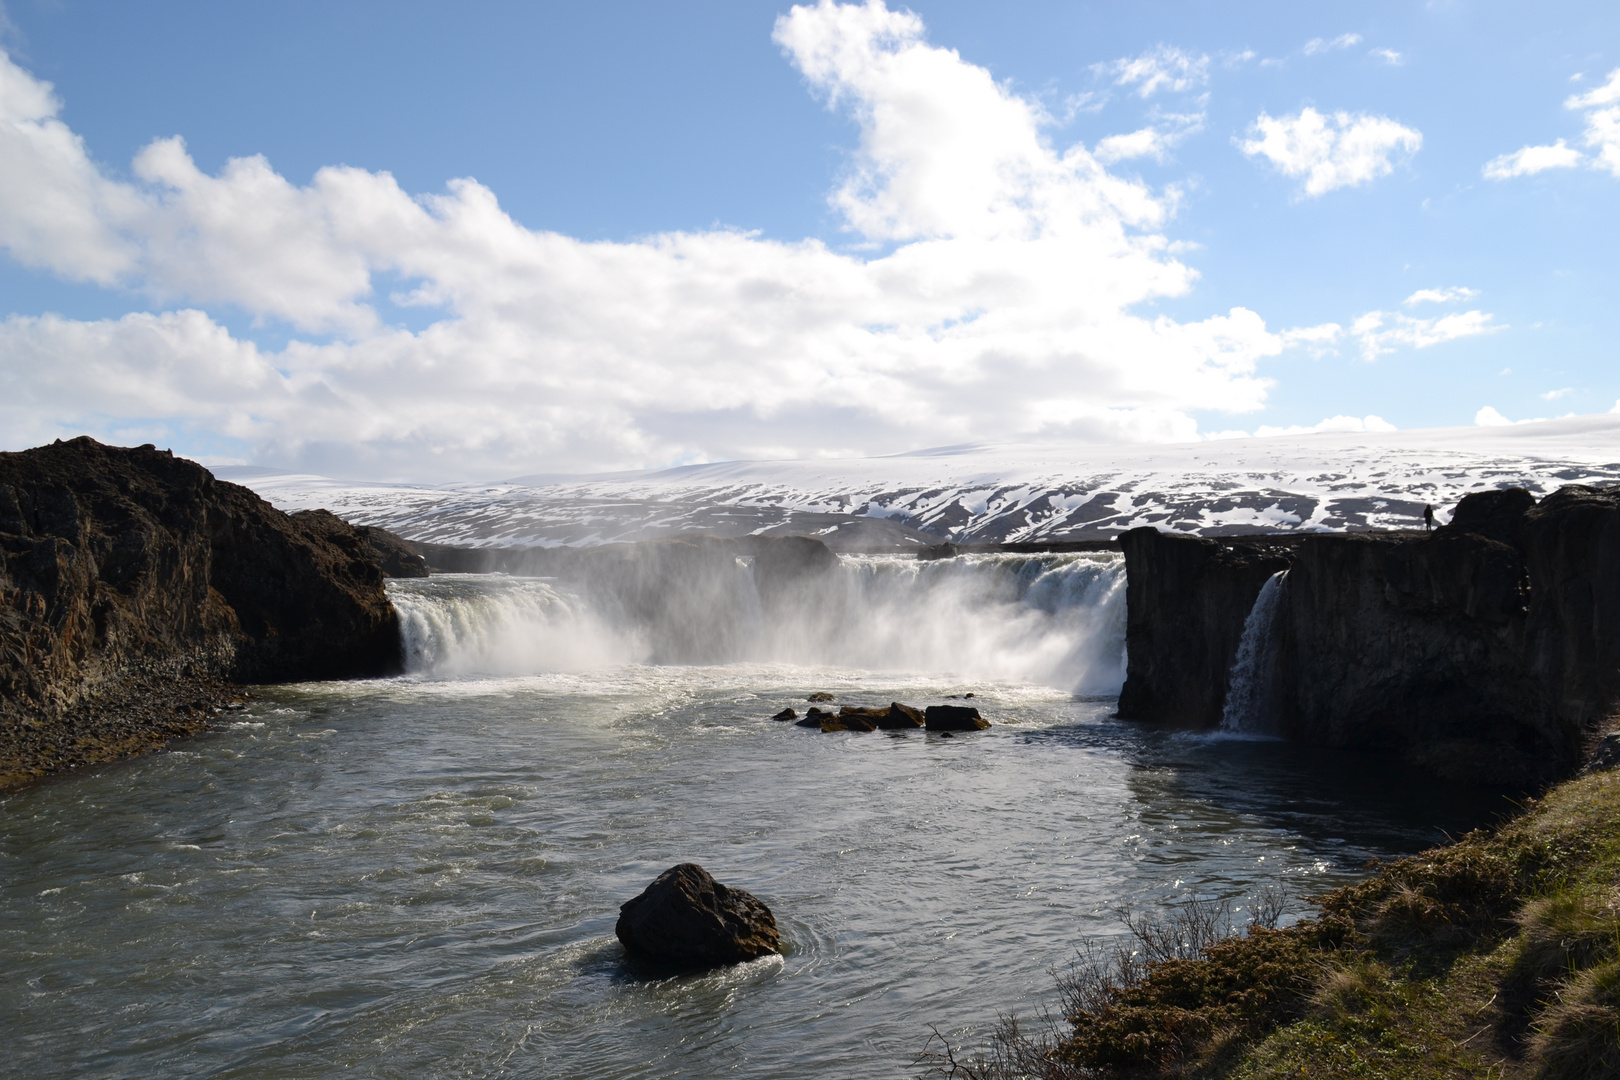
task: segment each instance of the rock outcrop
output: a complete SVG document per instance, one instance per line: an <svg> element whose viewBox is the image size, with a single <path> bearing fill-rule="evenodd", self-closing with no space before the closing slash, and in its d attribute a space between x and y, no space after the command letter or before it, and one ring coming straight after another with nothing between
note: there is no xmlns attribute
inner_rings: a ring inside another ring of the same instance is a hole
<svg viewBox="0 0 1620 1080"><path fill-rule="evenodd" d="M614 932L631 955L663 965L687 969L700 969L738 963L781 952L781 940L770 908L748 892L719 883L699 865L685 862L665 871L637 896L624 904Z"/></svg>
<svg viewBox="0 0 1620 1080"><path fill-rule="evenodd" d="M205 468L149 446L122 450L84 438L0 456L0 788L79 764L125 756L201 726L229 692L228 684L383 675L400 669L399 627L371 547L359 532L324 511L287 516L242 487L215 480Z"/></svg>
<svg viewBox="0 0 1620 1080"><path fill-rule="evenodd" d="M1450 524L1428 533L1318 534L1279 540L1204 540L1139 529L1126 534L1128 678L1119 703L1121 717L1209 727L1220 722L1244 622L1264 582L1279 569L1288 570L1275 612L1276 676L1268 696L1274 732L1310 744L1387 751L1441 776L1477 782L1530 787L1570 773L1579 763L1585 741L1620 706L1620 490L1568 486L1537 502L1524 490L1483 492L1462 499Z"/></svg>

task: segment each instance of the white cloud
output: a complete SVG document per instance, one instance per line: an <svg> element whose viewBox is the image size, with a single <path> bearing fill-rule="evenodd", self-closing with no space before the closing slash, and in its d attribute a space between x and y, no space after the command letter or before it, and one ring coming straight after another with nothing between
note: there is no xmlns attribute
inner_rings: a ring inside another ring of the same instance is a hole
<svg viewBox="0 0 1620 1080"><path fill-rule="evenodd" d="M1255 431L1256 437L1264 437L1332 432L1377 432L1398 430L1396 426L1375 415L1358 418L1353 416L1336 415L1309 426L1294 425L1286 427L1262 426Z"/></svg>
<svg viewBox="0 0 1620 1080"><path fill-rule="evenodd" d="M178 138L156 140L136 157L132 182L108 176L66 125L50 89L0 54L0 243L18 260L69 278L121 286L182 310L95 321L18 316L0 320L0 436L12 447L75 431L184 439L212 454L356 475L438 477L639 466L722 458L893 451L996 434L1162 440L1195 438L1194 410L1250 411L1262 406L1269 383L1254 368L1287 344L1246 308L1191 323L1133 313L1145 300L1186 295L1196 279L1162 231L1175 197L1115 176L1082 147L1059 150L1046 141L1044 112L950 50L927 43L918 17L874 3L846 7L824 1L781 17L774 38L820 96L857 119L861 133L849 172L830 197L857 245L852 252L728 231L659 234L630 242L591 242L522 227L474 180L453 180L442 193L412 197L387 173L329 166L299 187L258 156L230 161L215 175L199 170ZM417 333L386 326L373 307L379 275L406 282L404 298L435 320ZM275 352L232 337L216 306L293 327L290 344ZM1131 75L1133 86L1165 89L1203 76L1191 61L1182 76Z"/></svg>
<svg viewBox="0 0 1620 1080"><path fill-rule="evenodd" d="M1421 133L1385 117L1339 112L1327 116L1308 106L1297 114L1275 118L1263 112L1251 127L1250 138L1237 144L1246 155L1267 157L1284 175L1306 178L1301 195L1316 197L1334 189L1364 184L1389 174L1394 168L1391 158L1398 153L1413 154L1422 146Z"/></svg>
<svg viewBox="0 0 1620 1080"><path fill-rule="evenodd" d="M1346 49L1360 43L1362 39L1360 35L1355 33L1346 33L1332 39L1316 38L1310 40L1303 46L1303 52L1307 55L1313 55L1329 51Z"/></svg>
<svg viewBox="0 0 1620 1080"><path fill-rule="evenodd" d="M1096 72L1113 77L1115 86L1134 87L1137 95L1145 99L1161 91L1184 92L1207 84L1209 75L1210 57L1206 54L1190 53L1175 47L1161 45L1136 57L1122 58L1106 64L1093 65Z"/></svg>
<svg viewBox="0 0 1620 1080"><path fill-rule="evenodd" d="M1526 146L1515 152L1498 156L1487 162L1482 171L1485 178L1499 180L1538 173L1549 169L1575 167L1583 161L1583 157L1579 151L1567 146L1565 140L1559 139L1551 146Z"/></svg>
<svg viewBox="0 0 1620 1080"><path fill-rule="evenodd" d="M1403 301L1403 305L1409 306L1424 303L1450 303L1470 299L1480 294L1478 290L1466 287L1450 287L1438 289L1424 289L1416 291Z"/></svg>
<svg viewBox="0 0 1620 1080"><path fill-rule="evenodd" d="M1493 323L1493 315L1475 310L1427 319L1417 318L1398 313L1372 311L1358 318L1351 324L1350 333L1360 344L1363 359L1369 362L1400 347L1425 348L1463 338L1493 333L1508 327Z"/></svg>
<svg viewBox="0 0 1620 1080"><path fill-rule="evenodd" d="M1475 415L1474 422L1476 426L1508 426L1514 422L1504 416L1493 407L1487 405L1481 408Z"/></svg>
<svg viewBox="0 0 1620 1080"><path fill-rule="evenodd" d="M1539 395L1543 400L1552 401L1568 395L1573 392L1573 388L1566 387L1545 392Z"/></svg>
<svg viewBox="0 0 1620 1080"><path fill-rule="evenodd" d="M1390 48L1376 48L1369 51L1368 55L1389 66L1401 66L1405 62L1403 54Z"/></svg>
<svg viewBox="0 0 1620 1080"><path fill-rule="evenodd" d="M1146 157L1162 162L1170 150L1187 138L1203 129L1204 113L1164 114L1157 117L1160 123L1130 133L1105 137L1099 141L1094 149L1094 156L1105 164Z"/></svg>
<svg viewBox="0 0 1620 1080"><path fill-rule="evenodd" d="M1550 146L1527 146L1512 154L1505 154L1491 160L1484 167L1485 177L1498 180L1537 173L1548 169L1572 167L1583 163L1620 177L1620 68L1610 73L1605 83L1584 93L1569 96L1564 103L1566 109L1585 112L1584 144L1593 152L1589 159L1560 139ZM1580 81L1581 75L1576 73L1570 81Z"/></svg>

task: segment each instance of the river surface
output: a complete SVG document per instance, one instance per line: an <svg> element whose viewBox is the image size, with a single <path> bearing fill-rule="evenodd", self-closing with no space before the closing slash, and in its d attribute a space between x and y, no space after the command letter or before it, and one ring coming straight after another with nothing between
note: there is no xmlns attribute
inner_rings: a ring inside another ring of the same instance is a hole
<svg viewBox="0 0 1620 1080"><path fill-rule="evenodd" d="M159 754L48 782L0 799L0 1020L9 1075L113 1077L905 1077L934 1024L957 1045L977 1045L1003 1012L1029 1016L1055 1001L1052 974L1086 937L1117 935L1119 905L1149 906L1195 895L1228 899L1239 908L1272 883L1297 897L1355 878L1368 858L1414 851L1486 820L1506 804L1377 765L1262 740L1195 737L1112 720L1114 697L1073 692L1097 671L1097 619L1118 618L1118 597L1087 586L1079 615L1015 589L1022 635L1090 617L1087 653L1056 687L1036 681L753 659L700 667L600 660L603 645L579 629L546 640L579 671L542 671L531 638L561 594L535 595L535 582L451 578L390 584L411 629L415 672L399 679L262 688L214 731ZM704 975L657 978L628 963L612 931L619 906L670 865L691 860L770 904L788 953ZM819 733L767 718L818 690L851 704L934 703L965 692L996 726L978 735ZM1052 650L1029 661L1048 672Z"/></svg>

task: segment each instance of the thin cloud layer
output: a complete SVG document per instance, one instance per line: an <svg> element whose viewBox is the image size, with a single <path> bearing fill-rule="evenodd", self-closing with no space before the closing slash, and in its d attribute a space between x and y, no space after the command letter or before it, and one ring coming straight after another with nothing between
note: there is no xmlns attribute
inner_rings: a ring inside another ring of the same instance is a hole
<svg viewBox="0 0 1620 1080"><path fill-rule="evenodd" d="M1254 411L1267 390L1254 365L1286 344L1245 308L1193 323L1135 314L1142 302L1186 294L1197 275L1169 252L1167 196L1115 175L1080 145L1060 150L1046 139L1043 111L952 51L929 43L915 14L825 1L782 16L774 37L817 95L861 126L850 169L829 198L857 246L851 251L724 230L595 243L523 227L475 180L455 180L440 194L411 196L387 173L329 166L298 187L260 156L233 160L212 176L197 168L179 137L157 139L135 157L132 182L107 175L63 121L51 87L0 57L0 243L22 263L73 279L132 289L173 310L99 321L13 316L0 322L0 421L13 445L81 431L167 443L183 437L257 460L341 472L430 477L652 465L703 459L887 452L997 435L1162 440L1196 437L1192 410ZM232 336L209 311L225 305L294 328L293 341L274 353ZM407 283L394 300L437 319L417 333L388 326L376 309L379 275ZM1120 73L1138 92L1202 77L1193 61L1174 74Z"/></svg>
<svg viewBox="0 0 1620 1080"><path fill-rule="evenodd" d="M1422 133L1386 117L1338 112L1327 116L1308 106L1296 114L1273 117L1263 111L1251 127L1249 138L1237 143L1244 154L1268 159L1285 176L1305 178L1299 194L1303 197L1316 197L1336 189L1369 183L1393 172L1396 157L1413 155L1422 147Z"/></svg>

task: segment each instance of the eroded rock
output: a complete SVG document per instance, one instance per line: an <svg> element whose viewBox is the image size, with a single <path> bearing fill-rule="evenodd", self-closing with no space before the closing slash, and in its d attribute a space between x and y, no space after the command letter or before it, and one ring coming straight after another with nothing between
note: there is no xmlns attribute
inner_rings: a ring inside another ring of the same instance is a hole
<svg viewBox="0 0 1620 1080"><path fill-rule="evenodd" d="M925 726L928 731L937 732L977 731L986 729L991 726L989 722L983 719L976 707L967 706L936 705L928 707L925 713Z"/></svg>

